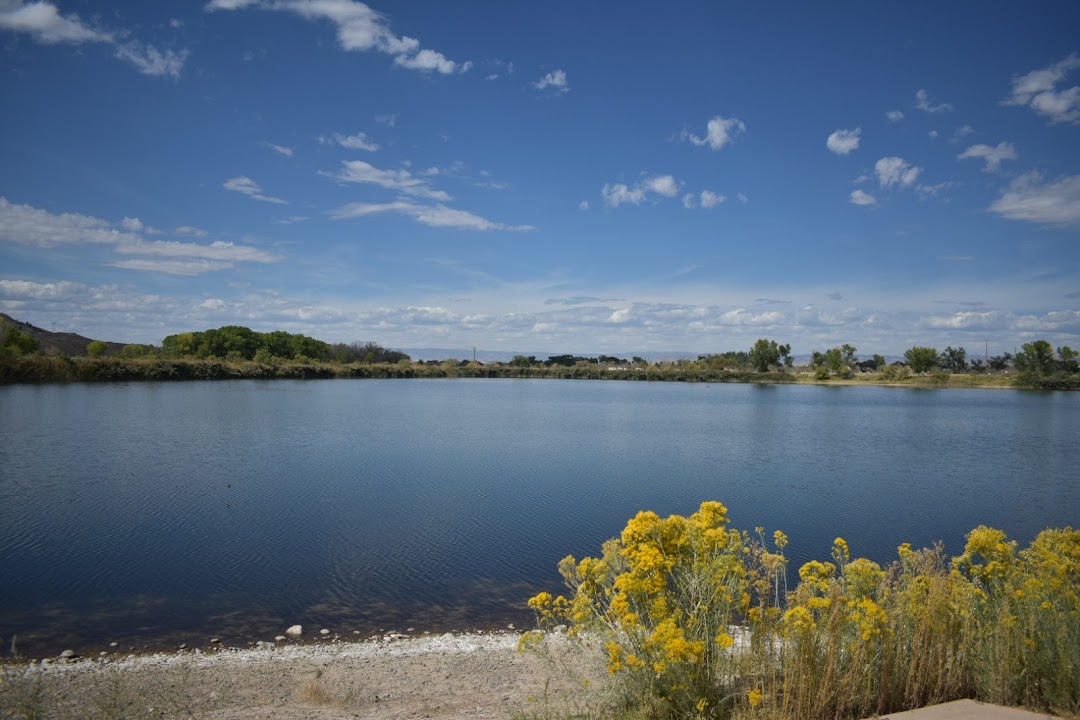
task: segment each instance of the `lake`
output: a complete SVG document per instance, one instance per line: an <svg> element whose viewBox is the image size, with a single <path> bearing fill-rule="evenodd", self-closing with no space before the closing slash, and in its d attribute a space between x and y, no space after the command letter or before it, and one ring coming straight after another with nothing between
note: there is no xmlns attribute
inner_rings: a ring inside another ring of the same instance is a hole
<svg viewBox="0 0 1080 720"><path fill-rule="evenodd" d="M48 655L68 647L94 654L115 641L126 647L204 646L212 636L232 644L271 639L293 623L337 633L495 628L532 622L524 603L535 591L560 589L556 565L566 554L594 554L640 509L689 515L706 498L726 503L734 528L786 531L794 567L811 558L827 559L833 538L845 536L854 554L888 563L902 541L921 547L943 540L950 555L962 552L965 534L980 523L1000 527L1024 545L1042 528L1080 525L1080 393L780 385L730 385L596 381L451 379L80 384L0 387L0 639L6 653L14 633L24 654Z"/></svg>

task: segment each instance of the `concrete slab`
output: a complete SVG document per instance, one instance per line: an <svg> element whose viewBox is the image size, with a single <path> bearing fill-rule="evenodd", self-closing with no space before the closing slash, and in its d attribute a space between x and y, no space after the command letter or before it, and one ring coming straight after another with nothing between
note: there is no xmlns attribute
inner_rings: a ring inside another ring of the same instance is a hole
<svg viewBox="0 0 1080 720"><path fill-rule="evenodd" d="M1033 712L1017 708L1011 708L978 702L970 699L964 699L922 708L914 710L880 716L880 720L1059 720L1053 716Z"/></svg>

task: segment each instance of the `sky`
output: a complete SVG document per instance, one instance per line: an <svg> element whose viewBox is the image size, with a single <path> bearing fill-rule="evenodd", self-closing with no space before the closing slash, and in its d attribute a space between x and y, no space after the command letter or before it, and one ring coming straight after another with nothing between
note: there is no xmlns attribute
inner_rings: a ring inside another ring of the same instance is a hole
<svg viewBox="0 0 1080 720"><path fill-rule="evenodd" d="M791 345L797 355L850 342L862 354L898 355L913 345L967 347L970 356L1008 352L1033 339L1080 346L1080 2L728 3L418 1L367 5L356 0L0 1L0 311L42 327L111 341L159 344L167 334L231 325L301 333L331 342L374 341L388 347L620 354L739 351L763 336Z"/></svg>

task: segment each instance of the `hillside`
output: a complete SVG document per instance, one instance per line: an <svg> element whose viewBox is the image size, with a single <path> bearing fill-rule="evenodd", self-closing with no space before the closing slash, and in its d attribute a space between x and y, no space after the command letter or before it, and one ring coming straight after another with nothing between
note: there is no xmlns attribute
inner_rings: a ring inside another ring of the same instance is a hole
<svg viewBox="0 0 1080 720"><path fill-rule="evenodd" d="M42 352L48 354L58 354L74 356L87 356L87 345L95 339L72 333L59 333L49 331L0 313L0 322L14 325L18 330L33 335L38 341ZM108 348L105 354L110 354L118 352L124 347L124 343L105 341Z"/></svg>

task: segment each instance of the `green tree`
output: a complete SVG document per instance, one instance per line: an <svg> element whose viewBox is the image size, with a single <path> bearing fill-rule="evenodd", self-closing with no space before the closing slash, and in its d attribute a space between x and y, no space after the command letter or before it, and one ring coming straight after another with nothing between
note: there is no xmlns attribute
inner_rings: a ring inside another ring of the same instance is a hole
<svg viewBox="0 0 1080 720"><path fill-rule="evenodd" d="M87 346L87 353L92 357L99 357L103 355L108 348L107 344L105 342L98 340L90 342Z"/></svg>
<svg viewBox="0 0 1080 720"><path fill-rule="evenodd" d="M880 371L886 367L887 363L885 357L879 354L874 354L873 359L875 366L875 370Z"/></svg>
<svg viewBox="0 0 1080 720"><path fill-rule="evenodd" d="M779 365L781 355L779 347L775 340L762 339L758 339L749 352L749 361L751 366L759 372L767 372L771 366Z"/></svg>
<svg viewBox="0 0 1080 720"><path fill-rule="evenodd" d="M941 355L940 362L942 368L951 372L956 373L966 372L968 368L968 363L966 357L966 352L964 348L954 348L948 345Z"/></svg>
<svg viewBox="0 0 1080 720"><path fill-rule="evenodd" d="M535 356L514 355L510 365L517 367L528 367L536 362Z"/></svg>
<svg viewBox="0 0 1080 720"><path fill-rule="evenodd" d="M994 356L989 358L988 364L991 369L999 372L1007 369L1013 362L1013 355L1007 352L1002 355Z"/></svg>
<svg viewBox="0 0 1080 720"><path fill-rule="evenodd" d="M1053 348L1050 343L1044 340L1038 340L1023 344L1021 352L1015 356L1015 365L1021 372L1029 372L1041 375L1049 375L1053 373L1056 365Z"/></svg>
<svg viewBox="0 0 1080 720"><path fill-rule="evenodd" d="M1068 346L1057 347L1057 353L1059 357L1060 361L1061 370L1070 373L1075 373L1080 371L1080 366L1078 366L1077 357L1080 356L1080 352L1077 351Z"/></svg>
<svg viewBox="0 0 1080 720"><path fill-rule="evenodd" d="M939 362L939 354L935 348L916 346L905 351L904 356L913 371L917 373L925 373L938 366Z"/></svg>
<svg viewBox="0 0 1080 720"><path fill-rule="evenodd" d="M0 348L16 355L23 355L33 353L39 349L39 342L37 338L30 333L18 330L14 325L4 322L0 322Z"/></svg>

